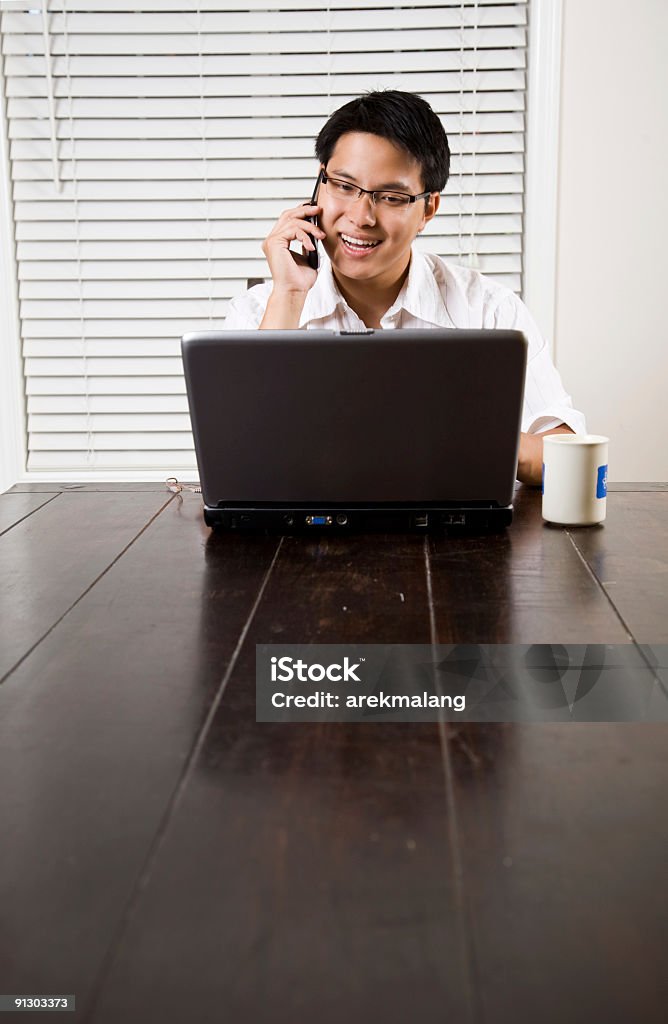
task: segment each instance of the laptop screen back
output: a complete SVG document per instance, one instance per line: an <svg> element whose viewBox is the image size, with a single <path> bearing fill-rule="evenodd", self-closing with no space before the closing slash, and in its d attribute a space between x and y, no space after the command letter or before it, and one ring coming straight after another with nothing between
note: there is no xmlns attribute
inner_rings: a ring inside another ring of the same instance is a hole
<svg viewBox="0 0 668 1024"><path fill-rule="evenodd" d="M380 331L354 335L329 331L277 331L205 332L185 336L182 347L191 417L204 500L211 507L233 504L365 503L369 504L480 501L511 503L516 471L527 345L520 331L433 329Z"/></svg>

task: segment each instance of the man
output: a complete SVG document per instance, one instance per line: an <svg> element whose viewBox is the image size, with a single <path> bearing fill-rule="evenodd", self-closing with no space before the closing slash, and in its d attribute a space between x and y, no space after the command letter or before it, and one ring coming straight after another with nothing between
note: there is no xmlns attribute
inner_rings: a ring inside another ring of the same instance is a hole
<svg viewBox="0 0 668 1024"><path fill-rule="evenodd" d="M419 253L411 244L437 212L449 172L450 153L446 133L429 104L417 95L395 91L373 92L347 103L331 115L317 137L315 149L323 176L314 205L304 203L283 213L262 245L273 281L258 285L231 301L225 329L326 329L343 330L445 327L517 329L524 331L529 343L517 478L529 484L540 484L542 464L542 438L549 433L585 432L584 416L574 410L542 337L525 306L512 291L473 270L447 264L439 256ZM314 250L320 240L327 256L318 273L308 265L307 253ZM292 252L290 244L301 242L303 256Z"/></svg>

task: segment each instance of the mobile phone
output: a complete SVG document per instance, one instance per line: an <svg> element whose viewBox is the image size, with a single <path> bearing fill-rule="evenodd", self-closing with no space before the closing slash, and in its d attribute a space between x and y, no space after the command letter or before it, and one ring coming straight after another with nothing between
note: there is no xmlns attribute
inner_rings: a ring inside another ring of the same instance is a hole
<svg viewBox="0 0 668 1024"><path fill-rule="evenodd" d="M317 271L319 268L319 260L318 243L316 239L311 236L315 245L315 249L306 253L307 262L310 267ZM311 205L315 205L317 200L318 191L323 177L323 171L322 168L317 178L311 199ZM304 218L318 227L318 216L314 216Z"/></svg>

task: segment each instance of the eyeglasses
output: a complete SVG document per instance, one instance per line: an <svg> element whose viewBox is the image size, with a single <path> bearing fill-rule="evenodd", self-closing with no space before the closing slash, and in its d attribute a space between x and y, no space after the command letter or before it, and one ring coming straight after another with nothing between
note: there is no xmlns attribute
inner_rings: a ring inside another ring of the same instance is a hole
<svg viewBox="0 0 668 1024"><path fill-rule="evenodd" d="M385 210L405 210L410 205L421 199L425 199L431 195L429 191L416 195L410 195L405 193L387 190L370 190L362 188L344 180L332 178L321 172L321 180L330 196L338 200L350 203L355 201L365 194L370 196L373 204Z"/></svg>

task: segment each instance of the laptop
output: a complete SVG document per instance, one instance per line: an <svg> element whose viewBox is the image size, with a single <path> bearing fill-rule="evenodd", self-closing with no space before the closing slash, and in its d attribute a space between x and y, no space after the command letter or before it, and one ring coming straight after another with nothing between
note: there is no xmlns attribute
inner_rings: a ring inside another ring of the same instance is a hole
<svg viewBox="0 0 668 1024"><path fill-rule="evenodd" d="M498 529L511 523L523 397L527 342L522 332L506 330L410 329L339 332L326 330L214 331L186 334L182 340L182 354L206 523L212 527L230 530L326 531L332 533L373 530Z"/></svg>

